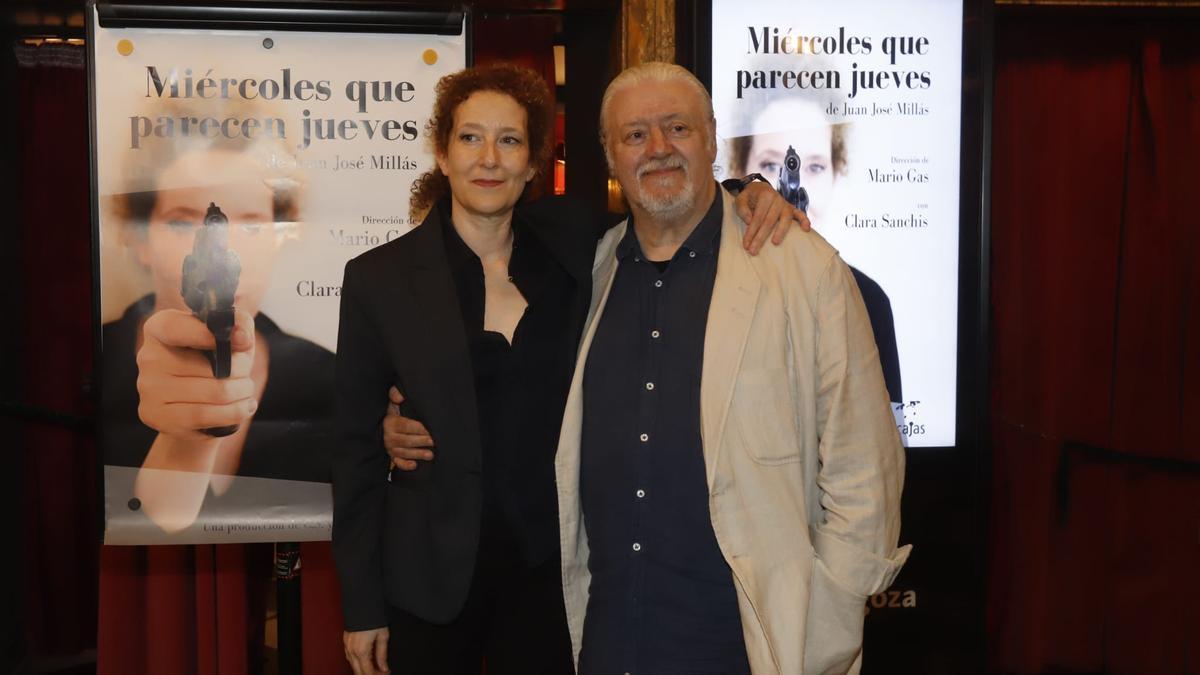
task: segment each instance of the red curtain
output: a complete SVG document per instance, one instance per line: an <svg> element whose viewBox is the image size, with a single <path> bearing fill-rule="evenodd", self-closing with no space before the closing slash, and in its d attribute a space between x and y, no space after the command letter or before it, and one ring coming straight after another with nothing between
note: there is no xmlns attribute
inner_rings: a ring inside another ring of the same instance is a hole
<svg viewBox="0 0 1200 675"><path fill-rule="evenodd" d="M70 423L91 414L86 387L92 369L89 186L87 107L82 48L65 45L18 48L18 93L11 104L18 107L22 199L18 208L24 285L23 310L17 324L27 348L24 357L22 395L24 404L43 411L43 421L26 424L22 438L23 472L24 623L28 650L32 657L73 655L94 646L96 581L96 459L93 435Z"/></svg>
<svg viewBox="0 0 1200 675"><path fill-rule="evenodd" d="M246 545L126 547L103 547L101 557L98 675L196 674L245 675L260 672L263 656L263 626L266 608L265 593L272 569L272 547L268 544ZM301 545L302 619L302 661L305 672L321 675L350 672L343 655L340 601L329 543L319 542Z"/></svg>
<svg viewBox="0 0 1200 675"><path fill-rule="evenodd" d="M1060 19L1024 12L998 19L993 131L992 292L993 340L992 377L993 461L988 608L989 664L996 672L1027 672L1200 673L1200 591L1191 580L1200 564L1195 525L1200 521L1200 443L1184 423L1200 418L1200 276L1197 272L1200 176L1200 24L1195 20Z"/></svg>

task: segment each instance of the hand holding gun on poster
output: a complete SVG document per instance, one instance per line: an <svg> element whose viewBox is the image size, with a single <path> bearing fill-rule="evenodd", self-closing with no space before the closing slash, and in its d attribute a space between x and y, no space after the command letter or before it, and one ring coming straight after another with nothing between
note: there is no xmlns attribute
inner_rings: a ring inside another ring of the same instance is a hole
<svg viewBox="0 0 1200 675"><path fill-rule="evenodd" d="M253 415L261 389L252 378L255 350L253 318L233 307L242 266L237 253L229 247L229 220L215 203L210 203L201 226L196 229L191 253L183 260L181 294L192 314L170 309L157 312L145 322L143 346L138 351L140 407L139 416L146 425L159 432L134 487L145 513L166 531L183 529L193 522L210 485L218 495L236 469L240 444L221 443L223 438L233 436Z"/></svg>

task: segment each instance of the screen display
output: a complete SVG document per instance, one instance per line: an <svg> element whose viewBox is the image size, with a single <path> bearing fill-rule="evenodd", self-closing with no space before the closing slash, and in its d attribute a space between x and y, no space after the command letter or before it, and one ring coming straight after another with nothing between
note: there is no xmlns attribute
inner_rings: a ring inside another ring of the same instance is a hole
<svg viewBox="0 0 1200 675"><path fill-rule="evenodd" d="M942 447L955 445L960 213L960 120L962 85L962 4L956 1L845 0L835 3L806 0L712 0L711 84L718 141L717 178L761 173L791 198L803 190L813 228L831 243L854 272L869 312L901 438L908 447Z"/></svg>

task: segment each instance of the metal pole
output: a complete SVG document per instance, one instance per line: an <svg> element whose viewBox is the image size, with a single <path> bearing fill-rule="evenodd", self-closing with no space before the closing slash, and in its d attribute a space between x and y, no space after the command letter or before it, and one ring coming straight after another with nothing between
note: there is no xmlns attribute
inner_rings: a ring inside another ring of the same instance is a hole
<svg viewBox="0 0 1200 675"><path fill-rule="evenodd" d="M277 614L279 669L279 675L302 675L302 626L300 545L296 543L278 542L275 546L274 566L277 595Z"/></svg>

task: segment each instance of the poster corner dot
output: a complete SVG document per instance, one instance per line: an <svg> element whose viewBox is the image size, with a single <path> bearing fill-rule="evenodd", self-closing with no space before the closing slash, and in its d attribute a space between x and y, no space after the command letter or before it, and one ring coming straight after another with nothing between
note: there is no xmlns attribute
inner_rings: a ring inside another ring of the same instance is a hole
<svg viewBox="0 0 1200 675"><path fill-rule="evenodd" d="M123 56L128 56L133 53L134 49L133 44L129 39L123 39L117 42L116 48L118 53Z"/></svg>
<svg viewBox="0 0 1200 675"><path fill-rule="evenodd" d="M437 62L438 58L438 54L436 50L432 49L425 49L422 55L422 59L426 65L433 65Z"/></svg>

